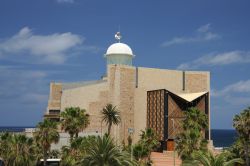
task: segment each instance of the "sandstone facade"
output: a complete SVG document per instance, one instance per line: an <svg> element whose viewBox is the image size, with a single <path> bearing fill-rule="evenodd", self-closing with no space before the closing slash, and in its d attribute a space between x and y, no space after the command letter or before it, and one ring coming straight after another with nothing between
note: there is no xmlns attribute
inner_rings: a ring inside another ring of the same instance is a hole
<svg viewBox="0 0 250 166"><path fill-rule="evenodd" d="M107 77L101 80L95 82L89 83L78 84L70 86L63 83L51 83L50 90L50 98L48 103L47 114L48 116L50 114L50 110L56 110L63 111L66 107L77 106L86 109L90 116L91 123L85 132L95 132L100 134L107 130L106 125L101 123L101 116L100 112L106 104L110 103L116 106L120 112L122 121L119 126L112 126L112 134L116 140L120 143L123 141L127 142L127 139L129 135L128 129L133 129L134 133L132 134L133 142L135 142L139 139L140 131L145 129L147 126L147 92L152 90L165 89L173 93L180 94L185 93L208 92L210 91L210 72L200 72L171 70L150 68L128 66L124 65L108 65L107 73Z"/></svg>

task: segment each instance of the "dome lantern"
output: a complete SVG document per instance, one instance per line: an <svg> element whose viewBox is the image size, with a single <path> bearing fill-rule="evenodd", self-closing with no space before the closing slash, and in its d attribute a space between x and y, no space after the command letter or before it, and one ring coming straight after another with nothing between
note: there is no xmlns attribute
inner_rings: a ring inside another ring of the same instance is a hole
<svg viewBox="0 0 250 166"><path fill-rule="evenodd" d="M110 46L109 47L106 52L105 57L107 60L107 65L112 64L125 65L132 66L132 60L134 56L133 53L132 49L126 44L122 43L120 43L121 36L119 32L117 33L116 33L115 37L118 41L118 43L115 43Z"/></svg>

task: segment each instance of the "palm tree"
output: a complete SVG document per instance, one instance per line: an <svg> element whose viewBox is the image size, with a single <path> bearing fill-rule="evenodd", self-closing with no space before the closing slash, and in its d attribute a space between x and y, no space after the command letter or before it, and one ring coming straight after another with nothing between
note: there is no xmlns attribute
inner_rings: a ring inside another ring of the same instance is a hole
<svg viewBox="0 0 250 166"><path fill-rule="evenodd" d="M66 108L65 111L62 112L60 116L61 116L61 126L64 131L68 132L70 136L70 140L72 141L74 136L77 138L78 137L78 133L84 129L88 126L90 122L89 121L89 115L87 114L85 109L81 109L78 107L68 107L70 108Z"/></svg>
<svg viewBox="0 0 250 166"><path fill-rule="evenodd" d="M49 158L61 158L61 154L59 150L55 149L51 150L50 150L48 154L49 156Z"/></svg>
<svg viewBox="0 0 250 166"><path fill-rule="evenodd" d="M206 150L206 146L207 142L203 137L202 132L203 131L208 128L208 119L206 114L200 111L196 108L190 108L184 112L185 116L185 118L182 123L183 131L178 134L175 140L176 142L176 149L178 153L179 156L183 159L185 159L190 158L192 153L197 150Z"/></svg>
<svg viewBox="0 0 250 166"><path fill-rule="evenodd" d="M236 140L227 150L230 154L229 158L231 159L236 158L240 158L245 159L244 150L244 146L241 140L239 139L241 138L237 138Z"/></svg>
<svg viewBox="0 0 250 166"><path fill-rule="evenodd" d="M190 157L192 153L194 150L197 150L196 146L199 145L195 142L197 142L197 137L195 133L193 134L190 132L196 132L195 130L193 131L187 130L184 132L180 132L182 133L178 134L176 140L175 138L176 143L176 147L175 148L178 153L179 157L180 155L182 159L186 159L189 155ZM195 146L194 148L192 147ZM198 138L199 140L199 137ZM193 148L190 148L191 147Z"/></svg>
<svg viewBox="0 0 250 166"><path fill-rule="evenodd" d="M108 136L104 136L102 139L100 136L98 137L89 143L89 145L86 150L86 154L88 154L83 158L82 163L82 165L91 166L106 166L110 165L115 166L133 166L137 165L137 164L133 158L131 161L130 155L129 153L125 151L121 151L118 147L114 145L113 140Z"/></svg>
<svg viewBox="0 0 250 166"><path fill-rule="evenodd" d="M13 153L12 164L14 166L26 166L33 165L34 163L35 158L33 155L34 150L33 150L32 146L33 142L32 138L29 138L24 135L18 135L14 134L12 138L12 155Z"/></svg>
<svg viewBox="0 0 250 166"><path fill-rule="evenodd" d="M33 149L34 147L34 153L33 151L35 158L35 160L37 164L41 162L40 160L43 158L43 149L42 145L38 142L37 141L34 137Z"/></svg>
<svg viewBox="0 0 250 166"><path fill-rule="evenodd" d="M7 132L6 133L2 133L0 136L0 156L4 162L5 165L7 166L11 165L9 163L11 160L11 141L10 141L12 138L12 134L11 134Z"/></svg>
<svg viewBox="0 0 250 166"><path fill-rule="evenodd" d="M52 143L56 143L58 142L60 137L58 132L57 129L57 123L53 121L45 118L43 122L39 122L37 126L37 130L33 134L36 141L42 146L43 150L43 156L44 166L48 165L47 164L47 160L48 152L50 149Z"/></svg>
<svg viewBox="0 0 250 166"><path fill-rule="evenodd" d="M148 152L148 157L149 157L153 149L154 150L159 144L158 137L153 129L149 128L146 128L145 131L141 131L141 133L140 138L141 136L140 142L145 145L146 148Z"/></svg>
<svg viewBox="0 0 250 166"><path fill-rule="evenodd" d="M70 146L64 146L62 149L62 158L61 165L64 166L74 166L78 164L79 164L79 162L86 154L86 149L90 144L89 142L93 141L95 138L95 136L89 136L87 137L79 137L73 140L70 144Z"/></svg>
<svg viewBox="0 0 250 166"><path fill-rule="evenodd" d="M202 166L234 166L234 164L239 163L239 164L243 164L243 160L239 158L234 159L227 161L228 155L230 154L226 153L222 153L214 156L211 152L203 152L198 151L194 152L192 156L193 156L193 161L184 161L183 166L195 166L193 165Z"/></svg>
<svg viewBox="0 0 250 166"><path fill-rule="evenodd" d="M233 125L237 132L238 133L240 142L243 144L244 150L244 155L245 161L247 166L250 166L250 161L249 157L250 149L250 115L250 107L249 107L243 111L239 114L241 115L236 115L233 120Z"/></svg>
<svg viewBox="0 0 250 166"><path fill-rule="evenodd" d="M148 150L145 146L145 145L141 143L138 143L134 145L133 150L133 155L137 161L141 164L145 162L147 161L142 160L148 157Z"/></svg>
<svg viewBox="0 0 250 166"><path fill-rule="evenodd" d="M158 147L159 144L158 137L153 129L149 128L147 128L143 131L141 131L140 138L140 139L133 147L133 154L136 159L140 164L145 164L143 165L150 163L150 157L151 153L154 149Z"/></svg>
<svg viewBox="0 0 250 166"><path fill-rule="evenodd" d="M3 157L4 162L6 166L26 166L35 165L36 159L35 161L35 157L33 145L33 139L26 136L22 134L13 134L5 133L1 135L0 140L0 156Z"/></svg>
<svg viewBox="0 0 250 166"><path fill-rule="evenodd" d="M121 122L120 113L116 108L116 106L114 106L111 104L107 104L103 109L101 113L102 115L102 121L105 121L108 126L108 135L110 135L112 125L114 124L117 125Z"/></svg>
<svg viewBox="0 0 250 166"><path fill-rule="evenodd" d="M198 109L194 107L190 107L192 108L188 108L187 111L184 112L185 116L185 118L183 122L183 126L184 130L192 128L192 129L196 129L200 130L205 129L208 127L208 119L207 115Z"/></svg>

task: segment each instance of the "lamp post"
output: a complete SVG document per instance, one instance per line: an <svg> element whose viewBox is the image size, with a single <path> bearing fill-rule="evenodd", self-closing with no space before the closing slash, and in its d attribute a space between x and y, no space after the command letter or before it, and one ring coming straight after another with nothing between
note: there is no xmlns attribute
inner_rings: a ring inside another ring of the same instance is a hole
<svg viewBox="0 0 250 166"><path fill-rule="evenodd" d="M102 130L103 120L101 120L101 137L103 137Z"/></svg>
<svg viewBox="0 0 250 166"><path fill-rule="evenodd" d="M130 146L131 146L131 162L133 159L133 149L132 142Z"/></svg>
<svg viewBox="0 0 250 166"><path fill-rule="evenodd" d="M128 134L131 136L133 136L134 130L133 128L128 128ZM131 150L131 162L133 159L133 150L132 141L130 146ZM131 139L132 139L132 138L131 137Z"/></svg>
<svg viewBox="0 0 250 166"><path fill-rule="evenodd" d="M120 141L120 140L118 140L118 137L120 139L119 129L117 133L117 127L121 126L118 123L117 126L114 128L115 133L114 134L115 134L115 144L117 145L117 140ZM118 114L115 115L115 117L119 117L119 115ZM117 134L118 133L118 134ZM119 143L119 142L118 143Z"/></svg>
<svg viewBox="0 0 250 166"><path fill-rule="evenodd" d="M173 134L174 148L174 155L173 153L174 161L174 166L175 166L175 122L173 118L170 120L172 121L173 129Z"/></svg>

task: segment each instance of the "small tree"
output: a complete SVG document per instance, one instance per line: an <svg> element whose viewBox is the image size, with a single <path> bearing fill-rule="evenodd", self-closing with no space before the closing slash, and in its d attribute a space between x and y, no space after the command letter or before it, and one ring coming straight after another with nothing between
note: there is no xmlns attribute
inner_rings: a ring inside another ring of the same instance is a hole
<svg viewBox="0 0 250 166"><path fill-rule="evenodd" d="M79 162L86 154L86 149L89 145L89 142L93 142L92 141L97 138L94 136L90 136L86 137L79 137L71 141L70 146L64 146L62 149L62 158L61 165L64 166L74 166L78 164L79 164Z"/></svg>
<svg viewBox="0 0 250 166"><path fill-rule="evenodd" d="M153 150L158 147L159 143L157 134L155 132L152 128L148 128L146 129L144 130L146 131L141 131L141 132L140 138L141 137L140 141L143 145L144 144L147 149L148 153L148 159L150 155Z"/></svg>
<svg viewBox="0 0 250 166"><path fill-rule="evenodd" d="M135 158L140 162L138 163L149 163L150 161L150 155L153 150L158 147L159 144L158 137L153 129L149 128L147 128L143 131L141 131L140 139L138 143L134 145L133 150L133 154Z"/></svg>
<svg viewBox="0 0 250 166"><path fill-rule="evenodd" d="M133 155L138 162L142 164L143 163L145 162L144 159L147 159L148 153L148 151L144 144L140 143L138 143L134 145L133 148Z"/></svg>
<svg viewBox="0 0 250 166"><path fill-rule="evenodd" d="M116 108L116 106L114 106L111 104L107 104L103 109L101 113L102 115L102 119L108 126L108 135L110 135L112 125L114 124L117 125L121 122L120 113Z"/></svg>
<svg viewBox="0 0 250 166"><path fill-rule="evenodd" d="M64 131L69 133L70 137L71 142L72 141L74 136L75 136L76 139L78 137L78 133L84 129L88 126L90 122L89 121L89 115L87 114L85 109L81 109L78 107L68 107L70 108L66 108L65 111L62 112L60 116L61 116L61 127Z"/></svg>
<svg viewBox="0 0 250 166"><path fill-rule="evenodd" d="M199 150L206 149L207 142L203 137L203 132L208 126L208 119L205 113L204 113L200 111L196 108L189 108L188 110L184 112L185 116L185 118L182 123L183 131L177 135L176 142L176 149L179 155L183 159L187 159L191 157L191 154L195 151Z"/></svg>
<svg viewBox="0 0 250 166"><path fill-rule="evenodd" d="M57 123L48 119L44 119L44 121L39 123L38 122L37 129L34 133L34 137L36 141L40 144L43 149L43 154L44 166L48 165L47 164L47 159L48 153L50 149L52 143L57 143L59 140L59 134L57 130Z"/></svg>

